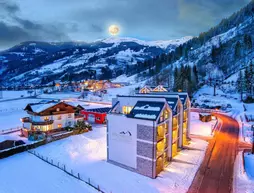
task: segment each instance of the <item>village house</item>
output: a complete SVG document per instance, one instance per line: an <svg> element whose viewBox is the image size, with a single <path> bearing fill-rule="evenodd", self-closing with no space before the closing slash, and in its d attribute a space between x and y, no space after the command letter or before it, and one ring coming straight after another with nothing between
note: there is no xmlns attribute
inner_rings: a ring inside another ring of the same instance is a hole
<svg viewBox="0 0 254 193"><path fill-rule="evenodd" d="M84 114L84 120L88 121L89 123L104 124L106 123L106 117L108 112L109 112L111 108L109 107L105 107L103 108L87 109L82 110L81 113L83 116Z"/></svg>
<svg viewBox="0 0 254 193"><path fill-rule="evenodd" d="M130 170L155 179L161 171L165 168L182 147L188 143L188 139L189 127L184 121L184 99L178 93L170 94L164 94L167 92L154 94L150 93L142 94L137 94L133 96L119 96L113 100L113 106L107 117L107 161L111 163ZM186 123L190 121L189 120L186 113ZM186 97L187 102L188 97Z"/></svg>
<svg viewBox="0 0 254 193"><path fill-rule="evenodd" d="M48 101L44 102L28 104L24 110L27 112L28 116L21 119L23 126L23 128L29 131L30 130L37 130L45 132L66 127L73 127L76 123L79 120L83 120L83 116L79 115L80 110L84 109L80 106L73 106L69 104L64 102L51 101Z"/></svg>

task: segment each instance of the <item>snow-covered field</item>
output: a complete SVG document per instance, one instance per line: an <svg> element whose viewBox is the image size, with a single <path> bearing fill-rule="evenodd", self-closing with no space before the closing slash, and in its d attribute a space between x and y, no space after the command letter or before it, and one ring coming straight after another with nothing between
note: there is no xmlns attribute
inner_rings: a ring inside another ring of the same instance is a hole
<svg viewBox="0 0 254 193"><path fill-rule="evenodd" d="M0 99L0 101L3 100L18 98L20 98L23 94L23 98L24 97L30 96L29 95L26 90L22 91L2 91L2 99Z"/></svg>
<svg viewBox="0 0 254 193"><path fill-rule="evenodd" d="M199 113L193 112L191 112L191 128L190 133L194 135L207 136L212 136L212 130L216 123L216 120L213 120L209 122L203 122L199 120Z"/></svg>
<svg viewBox="0 0 254 193"><path fill-rule="evenodd" d="M0 102L0 131L3 130L7 130L13 128L20 127L21 125L20 117L21 118L27 116L26 112L23 110L28 103L33 103L41 101L41 99L19 99L21 100L17 100L2 102Z"/></svg>
<svg viewBox="0 0 254 193"><path fill-rule="evenodd" d="M74 178L65 173L57 168L50 165L39 159L33 155L26 152L0 160L0 192L3 193L94 193L98 191L96 191L85 183Z"/></svg>
<svg viewBox="0 0 254 193"><path fill-rule="evenodd" d="M207 145L207 142L196 139L191 142L190 146L202 150L182 150L174 159L174 160L158 178L154 180L121 168L106 162L107 153L106 148L106 130L105 126L98 126L97 124L91 132L76 136L73 136L38 148L34 150L40 154L63 164L74 171L80 173L82 177L89 178L96 185L100 185L101 188L107 192L140 192L138 193L147 192L186 192L192 181L197 170L203 159Z"/></svg>

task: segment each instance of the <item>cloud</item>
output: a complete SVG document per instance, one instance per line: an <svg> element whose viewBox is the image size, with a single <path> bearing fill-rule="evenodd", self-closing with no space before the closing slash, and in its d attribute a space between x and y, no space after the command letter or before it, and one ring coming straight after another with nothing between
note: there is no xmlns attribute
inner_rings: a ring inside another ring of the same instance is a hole
<svg viewBox="0 0 254 193"><path fill-rule="evenodd" d="M19 6L13 2L7 1L3 1L5 2L0 2L0 10L1 14L0 25L0 48L5 48L16 44L24 41L28 41L32 40L36 41L57 41L55 40L62 41L69 40L69 37L65 33L63 29L64 25L62 26L54 24L40 24L35 22L31 20L21 18L18 14L20 10Z"/></svg>
<svg viewBox="0 0 254 193"><path fill-rule="evenodd" d="M12 45L20 41L33 40L57 41L68 40L77 40L92 41L96 39L108 37L108 26L112 24L116 24L120 26L121 30L120 36L128 36L150 40L166 40L190 35L194 36L202 32L207 30L220 22L220 20L230 15L248 3L251 0L158 0L160 1L152 0L76 0L72 1L68 0L11 0L0 0L0 20L2 28L6 31L1 33L5 35L0 37L0 41L6 46ZM11 35L16 33L16 37Z"/></svg>

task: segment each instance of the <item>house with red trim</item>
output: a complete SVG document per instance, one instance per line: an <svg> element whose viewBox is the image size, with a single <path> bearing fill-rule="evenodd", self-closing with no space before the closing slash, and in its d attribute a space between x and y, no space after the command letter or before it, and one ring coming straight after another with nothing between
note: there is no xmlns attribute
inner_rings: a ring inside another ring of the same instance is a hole
<svg viewBox="0 0 254 193"><path fill-rule="evenodd" d="M84 120L88 121L89 123L104 124L106 123L106 117L111 108L110 107L106 107L104 108L87 109L81 111L81 114L84 115Z"/></svg>

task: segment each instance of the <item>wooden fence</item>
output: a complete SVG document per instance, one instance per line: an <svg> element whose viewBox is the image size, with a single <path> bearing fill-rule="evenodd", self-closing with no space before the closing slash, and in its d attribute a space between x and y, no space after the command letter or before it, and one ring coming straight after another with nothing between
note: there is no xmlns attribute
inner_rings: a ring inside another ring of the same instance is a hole
<svg viewBox="0 0 254 193"><path fill-rule="evenodd" d="M20 131L21 129L21 127L15 127L17 128L13 128L2 130L0 130L0 135L3 134L5 134L13 132Z"/></svg>
<svg viewBox="0 0 254 193"><path fill-rule="evenodd" d="M37 152L33 150L31 150L27 151L43 161L63 171L69 175L83 182L84 182L95 189L99 192L105 193L110 191L107 191L98 184L94 182L91 178L83 176L78 172L76 172L72 169L70 169L64 164L62 164L59 162L54 161L54 160L42 155Z"/></svg>

